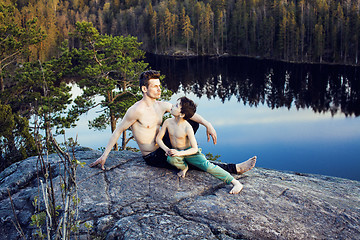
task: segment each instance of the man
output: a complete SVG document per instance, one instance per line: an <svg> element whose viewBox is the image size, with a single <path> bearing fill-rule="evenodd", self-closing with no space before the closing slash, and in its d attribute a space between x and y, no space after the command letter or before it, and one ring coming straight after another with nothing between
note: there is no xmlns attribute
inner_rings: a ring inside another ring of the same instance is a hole
<svg viewBox="0 0 360 240"><path fill-rule="evenodd" d="M113 133L101 157L94 162L90 164L90 168L100 164L101 168L104 170L104 165L111 150L125 129L131 128L134 137L138 145L144 159L148 165L173 169L175 168L167 162L165 153L156 143L156 137L159 131L163 119L163 115L171 110L172 104L161 101L157 101L161 95L160 81L159 79L160 75L159 72L152 70L143 72L140 76L140 87L143 94L143 98L128 109L122 120ZM241 174L253 168L256 161L256 156L240 164L229 164L215 163L230 173ZM211 136L215 145L217 142L217 137L216 132L212 125L198 114L194 114L194 115L189 122L193 127L195 133L200 123L207 128L207 137L209 142ZM164 137L164 142L168 141Z"/></svg>

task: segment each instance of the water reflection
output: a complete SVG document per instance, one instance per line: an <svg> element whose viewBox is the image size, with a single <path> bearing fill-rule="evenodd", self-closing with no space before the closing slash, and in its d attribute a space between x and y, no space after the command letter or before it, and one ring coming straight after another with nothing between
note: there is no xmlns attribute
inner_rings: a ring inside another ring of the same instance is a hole
<svg viewBox="0 0 360 240"><path fill-rule="evenodd" d="M237 57L212 58L206 57L199 57L187 59L179 59L147 55L147 60L153 68L166 75L165 82L166 87L177 93L180 89L186 93L194 93L197 97L218 98L223 102L233 97L247 105L254 106L265 104L272 109L282 107L302 109L310 108L317 113L329 112L333 115L340 112L348 116L360 116L360 69L357 67L330 65L308 64L295 64Z"/></svg>

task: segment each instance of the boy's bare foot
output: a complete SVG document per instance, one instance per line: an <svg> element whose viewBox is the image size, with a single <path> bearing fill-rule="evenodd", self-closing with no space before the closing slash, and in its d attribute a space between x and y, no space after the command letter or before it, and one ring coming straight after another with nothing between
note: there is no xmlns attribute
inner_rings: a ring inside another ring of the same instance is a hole
<svg viewBox="0 0 360 240"><path fill-rule="evenodd" d="M176 174L180 177L185 178L185 176L189 168L188 166L183 170L180 171Z"/></svg>
<svg viewBox="0 0 360 240"><path fill-rule="evenodd" d="M236 164L236 170L238 174L242 174L252 169L255 165L257 157L255 156L251 158L246 161L239 164Z"/></svg>
<svg viewBox="0 0 360 240"><path fill-rule="evenodd" d="M232 194L236 194L240 193L243 188L243 186L238 180L234 179L230 182L233 184L233 188L231 189L229 193Z"/></svg>

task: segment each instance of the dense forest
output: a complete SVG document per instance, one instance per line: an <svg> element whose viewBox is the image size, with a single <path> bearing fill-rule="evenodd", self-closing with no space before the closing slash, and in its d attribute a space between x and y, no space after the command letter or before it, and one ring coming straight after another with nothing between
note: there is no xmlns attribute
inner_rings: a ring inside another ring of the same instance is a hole
<svg viewBox="0 0 360 240"><path fill-rule="evenodd" d="M21 160L33 155L41 156L51 152L59 146L54 137L55 134L64 134L64 129L75 126L79 116L100 105L102 110L98 112L99 116L89 123L90 128L104 129L109 124L113 132L115 128L117 120L123 116L128 108L142 97L138 84L139 74L145 70L148 64L144 62L145 52L140 49L141 44L134 36L116 36L100 34L91 22L77 22L71 36L55 48L52 57L42 55L50 44L48 30L44 31L36 17L28 19L23 23L18 21L19 12L10 4L4 4L0 2L0 115L0 172L14 162ZM71 83L76 83L82 89L82 93L72 100ZM127 133L123 132L121 149L125 149L127 143L131 138L127 138ZM102 101L94 101L97 96L103 96Z"/></svg>
<svg viewBox="0 0 360 240"><path fill-rule="evenodd" d="M159 54L178 54L176 53L203 55L221 54L242 55L297 62L321 62L347 64L358 64L360 34L360 0L354 0L203 0L124 0L13 0L17 8L17 22L22 23L35 17L47 36L46 40L33 51L34 56L45 59L55 54L57 47L73 30L77 21L83 21L92 22L101 34L135 36L143 43L143 50Z"/></svg>
<svg viewBox="0 0 360 240"><path fill-rule="evenodd" d="M360 0L337 1L333 0L210 0L201 1L191 0L29 0L0 0L0 171L14 162L45 151L40 144L45 141L46 150L52 150L47 145L52 135L51 130L55 128L63 129L74 126L80 115L100 104L104 112L90 123L90 127L101 129L108 124L114 130L116 121L123 116L129 106L141 97L137 84L139 74L149 66L144 62L145 52L175 55L242 55L295 62L314 62L358 65L360 22ZM82 95L73 101L70 93L71 87L65 83L76 81L83 91ZM124 133L121 148L125 150L127 142L132 138ZM105 99L100 103L94 102L94 96L102 95Z"/></svg>

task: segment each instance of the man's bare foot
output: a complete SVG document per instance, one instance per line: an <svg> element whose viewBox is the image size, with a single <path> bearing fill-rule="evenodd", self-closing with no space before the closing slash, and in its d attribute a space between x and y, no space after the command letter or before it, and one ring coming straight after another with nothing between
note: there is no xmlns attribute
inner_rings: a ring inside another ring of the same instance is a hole
<svg viewBox="0 0 360 240"><path fill-rule="evenodd" d="M246 161L239 164L236 164L236 170L238 174L242 174L252 169L255 165L257 157L255 156L251 158Z"/></svg>
<svg viewBox="0 0 360 240"><path fill-rule="evenodd" d="M189 168L188 166L183 170L180 171L176 174L180 177L185 178L185 176Z"/></svg>
<svg viewBox="0 0 360 240"><path fill-rule="evenodd" d="M234 179L230 182L233 184L233 187L229 193L232 194L236 194L240 193L243 188L243 186L238 180Z"/></svg>

